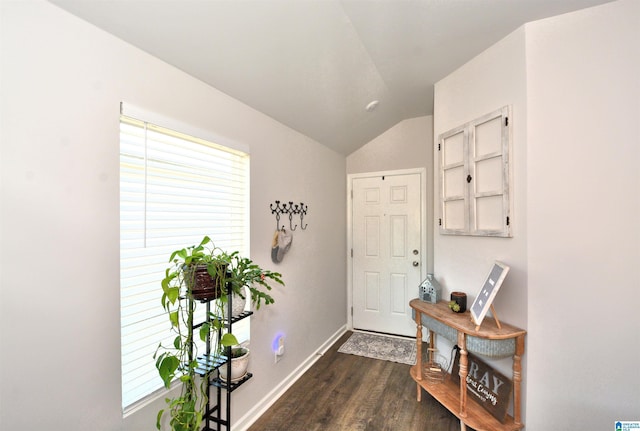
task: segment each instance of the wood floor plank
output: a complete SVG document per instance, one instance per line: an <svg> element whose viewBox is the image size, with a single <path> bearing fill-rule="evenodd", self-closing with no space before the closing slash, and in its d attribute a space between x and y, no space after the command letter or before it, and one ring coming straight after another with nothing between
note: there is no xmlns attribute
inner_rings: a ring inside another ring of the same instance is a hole
<svg viewBox="0 0 640 431"><path fill-rule="evenodd" d="M421 403L416 400L416 384L410 376L408 365L356 356L337 352L338 348L349 338L352 332L347 332L295 383L285 393L281 398L250 427L248 431L411 431L458 431L460 427L459 420L423 390Z"/></svg>

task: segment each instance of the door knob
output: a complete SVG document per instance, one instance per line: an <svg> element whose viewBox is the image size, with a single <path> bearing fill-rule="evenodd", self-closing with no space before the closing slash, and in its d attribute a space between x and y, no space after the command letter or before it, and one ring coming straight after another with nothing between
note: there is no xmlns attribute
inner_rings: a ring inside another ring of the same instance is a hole
<svg viewBox="0 0 640 431"><path fill-rule="evenodd" d="M419 262L417 261L413 261L413 266L415 267L419 266Z"/></svg>
<svg viewBox="0 0 640 431"><path fill-rule="evenodd" d="M413 252L414 255L418 255L419 251L416 249L414 249Z"/></svg>

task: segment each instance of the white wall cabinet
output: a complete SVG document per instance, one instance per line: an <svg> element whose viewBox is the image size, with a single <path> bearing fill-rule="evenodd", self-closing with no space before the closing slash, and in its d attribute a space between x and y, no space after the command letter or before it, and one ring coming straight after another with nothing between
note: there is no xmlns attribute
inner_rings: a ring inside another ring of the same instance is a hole
<svg viewBox="0 0 640 431"><path fill-rule="evenodd" d="M442 234L511 237L510 200L510 165L511 129L510 107L506 106L482 117L455 128L439 135L438 142L440 185L440 202L439 229Z"/></svg>

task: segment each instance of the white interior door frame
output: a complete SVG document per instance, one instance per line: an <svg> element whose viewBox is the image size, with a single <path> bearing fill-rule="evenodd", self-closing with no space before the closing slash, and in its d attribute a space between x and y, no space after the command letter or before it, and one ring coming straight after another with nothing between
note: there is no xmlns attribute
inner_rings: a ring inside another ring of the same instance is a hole
<svg viewBox="0 0 640 431"><path fill-rule="evenodd" d="M432 215L427 213L427 200L429 195L427 193L427 173L426 168L413 168L408 169L360 173L347 175L347 257L348 261L347 270L347 287L348 291L347 306L347 328L353 331L353 258L351 250L353 249L353 201L351 197L353 189L353 182L355 179L386 176L416 174L420 174L420 189L421 211L423 215L420 221L421 227L421 234L420 243L423 251L420 257L421 279L424 279L429 270L427 264L429 260L427 244L428 237L427 231ZM416 286L416 296L418 296L418 286Z"/></svg>

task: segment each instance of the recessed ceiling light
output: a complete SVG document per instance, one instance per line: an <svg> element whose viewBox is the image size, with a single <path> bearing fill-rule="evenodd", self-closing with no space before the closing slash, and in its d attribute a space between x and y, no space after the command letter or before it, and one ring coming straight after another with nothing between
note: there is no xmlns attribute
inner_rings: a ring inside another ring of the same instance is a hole
<svg viewBox="0 0 640 431"><path fill-rule="evenodd" d="M365 108L365 109L367 112L371 112L376 109L379 103L379 101L378 100L374 100L367 104Z"/></svg>

